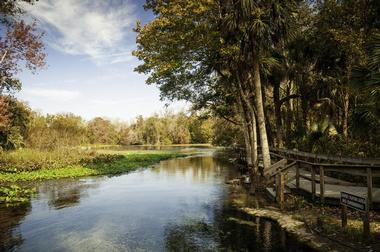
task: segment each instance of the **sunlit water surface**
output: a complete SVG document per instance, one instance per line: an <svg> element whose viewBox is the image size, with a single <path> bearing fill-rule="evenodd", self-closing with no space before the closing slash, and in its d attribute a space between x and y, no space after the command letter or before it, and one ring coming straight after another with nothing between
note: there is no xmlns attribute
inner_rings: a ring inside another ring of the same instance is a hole
<svg viewBox="0 0 380 252"><path fill-rule="evenodd" d="M98 177L40 182L36 184L38 193L28 206L16 209L0 208L0 250L23 251L300 251L304 249L291 239L274 223L258 218L250 218L240 213L232 206L231 201L237 194L236 189L226 185L225 181L237 176L236 169L209 151L200 156L164 161L154 168L144 169L118 176L108 177Z"/></svg>

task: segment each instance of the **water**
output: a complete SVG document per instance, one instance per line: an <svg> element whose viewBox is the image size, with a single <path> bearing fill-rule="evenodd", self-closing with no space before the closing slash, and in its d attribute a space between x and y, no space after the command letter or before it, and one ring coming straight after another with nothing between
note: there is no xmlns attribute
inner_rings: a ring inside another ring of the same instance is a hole
<svg viewBox="0 0 380 252"><path fill-rule="evenodd" d="M240 193L238 189L227 186L225 181L235 177L237 171L229 164L221 159L209 154L201 156L164 161L154 168L140 170L119 176L107 177L98 177L40 182L35 185L38 192L28 206L16 209L0 208L0 250L21 251L302 251L302 247L289 238L277 225L263 219L248 217L237 211L230 202L236 197L247 200L247 204L260 204L257 200Z"/></svg>

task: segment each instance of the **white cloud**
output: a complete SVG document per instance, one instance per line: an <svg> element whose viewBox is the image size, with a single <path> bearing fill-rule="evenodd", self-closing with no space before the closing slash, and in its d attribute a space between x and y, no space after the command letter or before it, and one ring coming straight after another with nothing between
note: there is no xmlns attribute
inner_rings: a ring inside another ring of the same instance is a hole
<svg viewBox="0 0 380 252"><path fill-rule="evenodd" d="M26 96L30 97L39 98L43 98L56 101L68 101L73 100L79 97L81 92L77 91L68 90L50 89L35 88L33 89L26 89L22 91Z"/></svg>
<svg viewBox="0 0 380 252"><path fill-rule="evenodd" d="M134 46L134 36L132 29L135 19L133 12L135 8L131 2L127 0L40 0L34 5L24 4L24 8L35 18L40 21L43 27L47 32L49 45L53 48L68 54L75 55L86 55L97 63L102 64L116 63L131 60L131 51Z"/></svg>

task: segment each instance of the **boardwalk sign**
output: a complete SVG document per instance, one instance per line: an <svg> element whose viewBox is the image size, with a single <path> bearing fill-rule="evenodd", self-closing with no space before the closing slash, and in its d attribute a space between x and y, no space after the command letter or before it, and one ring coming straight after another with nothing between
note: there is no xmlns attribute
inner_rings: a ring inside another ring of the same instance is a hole
<svg viewBox="0 0 380 252"><path fill-rule="evenodd" d="M341 204L353 209L361 211L366 211L367 209L367 201L366 197L362 197L344 192L341 192Z"/></svg>

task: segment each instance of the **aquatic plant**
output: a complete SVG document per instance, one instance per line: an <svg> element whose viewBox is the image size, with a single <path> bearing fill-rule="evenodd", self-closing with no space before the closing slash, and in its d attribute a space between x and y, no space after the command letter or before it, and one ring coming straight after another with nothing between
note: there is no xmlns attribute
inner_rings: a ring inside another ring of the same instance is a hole
<svg viewBox="0 0 380 252"><path fill-rule="evenodd" d="M22 204L29 202L31 196L36 192L35 188L30 189L24 188L22 188L16 185L12 185L8 187L0 187L0 203L4 203L6 206L10 206Z"/></svg>

